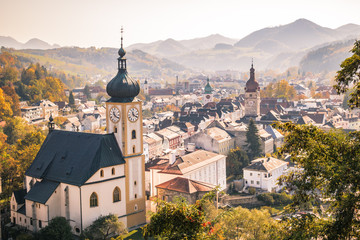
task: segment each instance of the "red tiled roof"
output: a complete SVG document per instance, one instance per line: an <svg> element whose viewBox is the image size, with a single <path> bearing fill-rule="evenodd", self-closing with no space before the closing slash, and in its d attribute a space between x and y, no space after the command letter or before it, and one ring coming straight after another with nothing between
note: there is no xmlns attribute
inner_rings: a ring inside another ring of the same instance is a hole
<svg viewBox="0 0 360 240"><path fill-rule="evenodd" d="M190 194L197 192L207 192L213 190L215 186L214 186L210 184L198 181L188 179L180 177L178 177L165 182L160 184L155 187L159 188L173 191L182 192Z"/></svg>

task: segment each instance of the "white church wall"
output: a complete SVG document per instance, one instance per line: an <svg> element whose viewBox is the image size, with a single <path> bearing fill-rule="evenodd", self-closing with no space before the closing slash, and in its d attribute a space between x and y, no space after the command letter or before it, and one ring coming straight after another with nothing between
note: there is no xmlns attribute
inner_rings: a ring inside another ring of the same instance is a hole
<svg viewBox="0 0 360 240"><path fill-rule="evenodd" d="M103 168L100 169L89 178L90 179L86 181L86 183L90 183L107 180L110 179L125 175L124 164L120 164L122 165L119 165ZM103 170L103 176L102 178L100 174L101 170ZM114 175L113 176L112 171L113 167L115 171Z"/></svg>
<svg viewBox="0 0 360 240"><path fill-rule="evenodd" d="M95 183L81 186L81 191L82 214L83 222L83 228L87 227L100 216L105 216L111 214L115 214L119 216L122 216L126 214L126 197L125 178L120 178L99 183ZM115 187L119 187L121 192L121 201L113 203L113 192ZM98 207L90 207L90 197L93 192L97 193L98 199ZM127 221L123 219L124 223L125 225Z"/></svg>

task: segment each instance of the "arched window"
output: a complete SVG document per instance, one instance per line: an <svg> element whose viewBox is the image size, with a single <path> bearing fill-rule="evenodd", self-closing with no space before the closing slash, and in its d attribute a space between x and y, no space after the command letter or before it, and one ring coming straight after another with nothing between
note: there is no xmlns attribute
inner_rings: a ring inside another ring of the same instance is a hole
<svg viewBox="0 0 360 240"><path fill-rule="evenodd" d="M115 187L114 191L113 192L113 202L117 202L121 201L121 192L119 188L120 187Z"/></svg>
<svg viewBox="0 0 360 240"><path fill-rule="evenodd" d="M114 127L114 133L117 133L117 127Z"/></svg>
<svg viewBox="0 0 360 240"><path fill-rule="evenodd" d="M100 177L104 177L104 171L102 169L100 172Z"/></svg>
<svg viewBox="0 0 360 240"><path fill-rule="evenodd" d="M111 172L113 176L114 174L115 176L115 168L112 168Z"/></svg>
<svg viewBox="0 0 360 240"><path fill-rule="evenodd" d="M133 153L135 153L135 144L133 147Z"/></svg>
<svg viewBox="0 0 360 240"><path fill-rule="evenodd" d="M97 207L98 205L98 197L96 193L94 192L93 192L90 197L90 207Z"/></svg>
<svg viewBox="0 0 360 240"><path fill-rule="evenodd" d="M136 139L136 131L134 130L132 130L132 139Z"/></svg>

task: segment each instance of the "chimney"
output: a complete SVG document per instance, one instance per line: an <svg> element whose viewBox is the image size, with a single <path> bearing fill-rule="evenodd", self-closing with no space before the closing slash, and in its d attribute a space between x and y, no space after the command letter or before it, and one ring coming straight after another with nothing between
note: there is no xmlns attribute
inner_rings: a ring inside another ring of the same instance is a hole
<svg viewBox="0 0 360 240"><path fill-rule="evenodd" d="M187 147L187 151L192 152L196 151L195 150L195 143L188 143Z"/></svg>
<svg viewBox="0 0 360 240"><path fill-rule="evenodd" d="M268 157L267 161L270 161L270 157Z"/></svg>
<svg viewBox="0 0 360 240"><path fill-rule="evenodd" d="M171 164L171 165L175 163L176 159L176 155L177 155L175 150L173 151L171 151L169 155L169 164Z"/></svg>

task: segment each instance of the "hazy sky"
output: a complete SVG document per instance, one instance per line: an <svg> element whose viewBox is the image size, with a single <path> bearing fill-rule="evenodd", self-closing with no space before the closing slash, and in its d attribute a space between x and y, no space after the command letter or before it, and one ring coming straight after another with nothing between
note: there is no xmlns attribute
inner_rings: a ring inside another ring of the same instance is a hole
<svg viewBox="0 0 360 240"><path fill-rule="evenodd" d="M50 43L57 43L63 46L100 47L118 47L120 40L120 29L123 24L125 30L124 41L125 46L135 43L148 42L170 38L178 40L189 39L197 37L204 37L208 35L218 33L225 36L239 39L254 31L262 28L287 24L301 18L305 18L325 27L335 28L348 23L360 24L360 0L250 0L246 1L240 0L0 0L0 36L10 36L21 42L25 42L35 37Z"/></svg>

